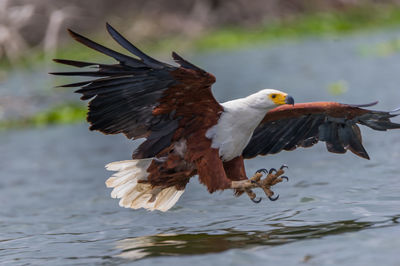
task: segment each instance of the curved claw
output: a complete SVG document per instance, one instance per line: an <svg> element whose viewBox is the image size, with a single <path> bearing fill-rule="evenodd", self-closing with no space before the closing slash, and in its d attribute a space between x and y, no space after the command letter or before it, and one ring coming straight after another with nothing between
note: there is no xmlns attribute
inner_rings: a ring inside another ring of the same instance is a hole
<svg viewBox="0 0 400 266"><path fill-rule="evenodd" d="M259 169L255 172L258 173L264 173L264 174L268 173L268 170L264 168L260 169Z"/></svg>
<svg viewBox="0 0 400 266"><path fill-rule="evenodd" d="M253 200L251 197L251 201L258 204L259 203L260 203L262 199L261 196L258 200L254 198Z"/></svg>
<svg viewBox="0 0 400 266"><path fill-rule="evenodd" d="M288 166L285 164L283 164L280 168L280 170L283 170L284 168L288 169Z"/></svg>
<svg viewBox="0 0 400 266"><path fill-rule="evenodd" d="M273 172L277 172L275 168L271 168L268 173L268 174L272 174Z"/></svg>
<svg viewBox="0 0 400 266"><path fill-rule="evenodd" d="M282 179L286 179L287 181L288 182L289 182L289 178L286 176L281 176Z"/></svg>
<svg viewBox="0 0 400 266"><path fill-rule="evenodd" d="M277 197L268 197L270 201L275 201L279 199L279 195L275 196Z"/></svg>

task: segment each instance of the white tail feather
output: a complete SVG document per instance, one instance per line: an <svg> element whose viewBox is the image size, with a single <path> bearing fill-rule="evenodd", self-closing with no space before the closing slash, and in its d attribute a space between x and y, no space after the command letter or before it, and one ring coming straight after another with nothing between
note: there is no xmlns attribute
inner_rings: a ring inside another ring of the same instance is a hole
<svg viewBox="0 0 400 266"><path fill-rule="evenodd" d="M129 160L113 162L106 165L106 169L112 171L117 171L106 182L106 186L114 188L111 193L111 197L120 199L119 205L122 207L135 209L144 208L152 211L155 210L166 211L175 205L185 190L178 190L173 186L162 189L161 187L152 187L150 184L137 182L141 180L147 180L148 172L146 171L152 162L152 158L148 159L136 160Z"/></svg>

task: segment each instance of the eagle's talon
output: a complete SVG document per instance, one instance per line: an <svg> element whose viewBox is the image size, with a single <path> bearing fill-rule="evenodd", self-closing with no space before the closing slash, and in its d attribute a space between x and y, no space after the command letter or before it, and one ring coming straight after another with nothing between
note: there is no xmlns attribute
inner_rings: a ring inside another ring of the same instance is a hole
<svg viewBox="0 0 400 266"><path fill-rule="evenodd" d="M250 189L245 189L245 191L249 197L251 201L253 201L255 203L260 203L262 199L261 197L258 199L255 198L257 197L256 194Z"/></svg>
<svg viewBox="0 0 400 266"><path fill-rule="evenodd" d="M287 182L289 182L289 178L286 176L281 176L281 179L286 179Z"/></svg>
<svg viewBox="0 0 400 266"><path fill-rule="evenodd" d="M280 170L283 170L284 168L288 169L288 166L285 164L283 164L280 168Z"/></svg>
<svg viewBox="0 0 400 266"><path fill-rule="evenodd" d="M279 199L279 193L276 197L268 196L269 200L271 201L275 201Z"/></svg>
<svg viewBox="0 0 400 266"><path fill-rule="evenodd" d="M271 168L268 173L269 174L273 174L271 173L276 172L278 171L274 168Z"/></svg>
<svg viewBox="0 0 400 266"><path fill-rule="evenodd" d="M258 200L254 198L250 198L252 202L256 203L257 204L261 202L262 198L260 196Z"/></svg>
<svg viewBox="0 0 400 266"><path fill-rule="evenodd" d="M268 172L268 170L264 168L260 169L259 169L255 172L258 173L262 173L267 174Z"/></svg>

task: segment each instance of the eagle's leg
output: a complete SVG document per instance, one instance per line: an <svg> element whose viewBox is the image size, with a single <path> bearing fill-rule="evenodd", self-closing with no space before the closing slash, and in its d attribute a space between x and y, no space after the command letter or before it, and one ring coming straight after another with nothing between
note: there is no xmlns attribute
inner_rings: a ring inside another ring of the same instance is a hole
<svg viewBox="0 0 400 266"><path fill-rule="evenodd" d="M257 183L259 182L263 174L259 172L256 172L252 178L243 180L236 181L232 181L231 184L231 188L237 190L245 191L247 193L251 200L254 200L256 196L256 195L251 189L258 187Z"/></svg>

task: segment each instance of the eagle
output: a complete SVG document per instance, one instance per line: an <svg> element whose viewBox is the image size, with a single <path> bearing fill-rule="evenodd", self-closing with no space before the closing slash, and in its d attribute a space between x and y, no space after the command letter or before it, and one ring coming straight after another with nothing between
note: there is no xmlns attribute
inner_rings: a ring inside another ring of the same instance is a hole
<svg viewBox="0 0 400 266"><path fill-rule="evenodd" d="M112 188L111 197L120 199L119 206L128 208L166 211L173 207L184 192L186 186L191 178L197 175L200 182L205 185L210 193L231 189L236 197L246 193L253 202L261 202L253 190L260 188L272 202L278 198L270 188L288 178L284 175L286 164L277 169L259 169L251 178L246 175L244 160L260 155L275 154L283 150L290 151L300 147L310 147L322 140L330 153L344 153L348 150L362 158L370 159L363 145L359 124L381 131L400 128L400 124L394 123L389 119L396 116L396 110L389 112L364 109L375 104L354 105L329 102L294 103L294 98L282 91L271 89L264 89L246 97L221 103L214 98L210 87L216 80L214 76L184 59L173 51L171 56L178 66L158 61L141 51L107 23L107 31L115 41L134 56L129 56L110 49L68 29L73 38L84 45L116 60L114 65L54 58L55 62L84 69L76 72L56 72L50 73L56 75L93 77L89 80L64 85L60 87L77 87L82 100L89 100L87 119L91 129L107 134L123 134L129 139L145 139L133 153L131 160L113 162L106 165L106 169L115 172L106 182L106 186Z"/></svg>

